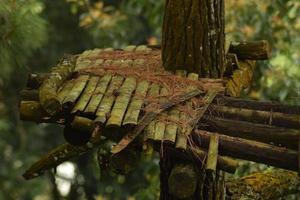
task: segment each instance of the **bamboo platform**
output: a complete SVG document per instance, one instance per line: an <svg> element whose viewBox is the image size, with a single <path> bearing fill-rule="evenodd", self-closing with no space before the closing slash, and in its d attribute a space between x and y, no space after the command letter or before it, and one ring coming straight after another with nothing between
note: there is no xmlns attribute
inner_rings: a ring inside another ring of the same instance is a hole
<svg viewBox="0 0 300 200"><path fill-rule="evenodd" d="M38 162L38 173L35 166L25 173L25 178L32 178L44 171L74 156L88 151L89 146L93 147L100 142L93 143L93 135L96 131L109 140L119 141L125 138L144 122L145 129L138 130L142 133L132 137L128 143L134 142L138 145L146 143L156 146L164 143L175 150L187 155L196 152L204 158L208 151L210 167L207 168L214 171L215 168L228 169L231 173L237 164L230 158L225 158L218 155L227 155L241 159L250 160L297 171L299 167L297 159L298 143L300 136L300 108L284 105L278 107L270 102L254 102L225 96L237 96L243 88L249 85L254 68L255 61L241 60L237 57L230 59L232 65L239 64L232 70L227 71L226 81L217 79L199 79L197 74L190 73L180 70L173 73L164 71L161 61L160 49L143 45L140 46L129 46L123 49L114 49L110 48L89 50L73 57L67 58L59 63L49 74L31 74L28 78L27 89L21 92L20 115L21 120L43 123L56 123L65 126L64 134L68 143L50 152L48 156L43 157L43 162ZM245 153L233 154L230 145L237 142ZM65 154L59 160L49 161L53 152L57 155ZM256 155L258 149L268 149L268 154ZM217 143L208 145L208 138L213 136ZM273 158L278 155L285 157L283 161L292 165L282 164L280 158ZM211 157L216 157L222 161L223 165L218 164ZM75 136L86 143L74 142ZM219 142L222 148L216 151ZM240 139L235 141L230 137L236 137ZM251 141L256 141L250 148ZM153 113L152 117L148 117L149 113ZM216 147L214 151L209 146ZM42 164L46 158L45 166ZM218 136L219 134L228 136Z"/></svg>

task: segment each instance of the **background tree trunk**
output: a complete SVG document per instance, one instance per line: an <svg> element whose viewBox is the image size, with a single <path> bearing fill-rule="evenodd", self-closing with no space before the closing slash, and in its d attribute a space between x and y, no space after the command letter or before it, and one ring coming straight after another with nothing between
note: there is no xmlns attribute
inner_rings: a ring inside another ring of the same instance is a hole
<svg viewBox="0 0 300 200"><path fill-rule="evenodd" d="M224 70L225 50L225 39L224 28L225 24L224 15L224 0L166 0L162 37L162 58L163 64L166 70L174 71L182 69L191 72L197 73L200 77L213 78L221 78ZM201 169L194 163L187 163L178 165L179 160L176 158L170 159L167 153L164 153L164 157L161 157L161 161L160 165L161 169L161 191L160 200L180 199L184 196L185 200L188 195L188 199L224 199L224 180L223 176L219 176L219 172L208 173ZM171 175L175 175L175 171L184 178L189 174L184 175L185 169L189 169L192 164L196 172L196 188L193 194L182 193L184 184L176 188L177 184L173 184Z"/></svg>
<svg viewBox="0 0 300 200"><path fill-rule="evenodd" d="M179 69L183 69L191 72L198 73L202 77L218 78L222 76L225 57L225 53L224 14L224 0L166 0L162 37L162 56L164 67L168 70L174 71Z"/></svg>

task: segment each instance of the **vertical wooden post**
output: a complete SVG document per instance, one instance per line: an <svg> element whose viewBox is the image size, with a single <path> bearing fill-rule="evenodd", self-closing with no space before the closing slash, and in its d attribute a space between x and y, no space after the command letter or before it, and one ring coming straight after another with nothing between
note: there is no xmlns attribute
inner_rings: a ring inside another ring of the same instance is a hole
<svg viewBox="0 0 300 200"><path fill-rule="evenodd" d="M224 70L225 50L225 39L224 28L225 24L224 15L224 0L166 0L162 37L162 58L164 67L168 70L173 71L180 69L186 70L190 72L198 73L200 77L214 78L218 78L222 76Z"/></svg>

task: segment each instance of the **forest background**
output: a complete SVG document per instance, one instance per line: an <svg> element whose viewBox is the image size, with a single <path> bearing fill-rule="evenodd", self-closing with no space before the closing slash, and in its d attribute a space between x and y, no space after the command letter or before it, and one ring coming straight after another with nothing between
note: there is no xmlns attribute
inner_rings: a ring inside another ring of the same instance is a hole
<svg viewBox="0 0 300 200"><path fill-rule="evenodd" d="M154 45L160 43L164 0L13 0L0 0L0 164L0 199L11 200L22 199L26 200L69 199L91 199L95 196L99 199L108 199L149 200L156 199L159 193L159 175L158 158L154 155L145 155L133 173L125 176L106 171L101 173L97 165L97 158L96 153L84 156L77 160L63 164L57 170L57 174L51 173L30 181L25 181L22 177L22 173L36 160L50 149L64 141L61 128L49 125L20 122L18 112L19 92L24 87L28 72L45 72L55 65L64 54L77 54L87 49L109 47L121 48L131 44L149 44ZM290 104L300 104L300 0L232 0L226 2L226 41L258 40L267 39L270 43L273 50L271 60L258 63L252 86L243 94L243 98L275 100ZM239 169L235 176L247 175L252 172L266 169L273 170L267 166L245 163Z"/></svg>

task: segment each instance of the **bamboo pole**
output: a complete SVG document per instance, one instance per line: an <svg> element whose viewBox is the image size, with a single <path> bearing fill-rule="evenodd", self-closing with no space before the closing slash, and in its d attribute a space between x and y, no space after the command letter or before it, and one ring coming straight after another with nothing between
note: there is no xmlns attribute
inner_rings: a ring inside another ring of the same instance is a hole
<svg viewBox="0 0 300 200"><path fill-rule="evenodd" d="M71 113L83 112L90 100L94 92L96 87L99 80L99 77L94 76L90 78L88 83L86 87L83 91L83 92L73 109Z"/></svg>
<svg viewBox="0 0 300 200"><path fill-rule="evenodd" d="M104 124L109 116L110 112L115 100L117 93L119 93L119 88L123 82L124 78L120 76L114 76L111 81L103 98L97 110L96 115L95 123L97 123Z"/></svg>
<svg viewBox="0 0 300 200"><path fill-rule="evenodd" d="M72 109L80 95L81 95L89 80L89 75L81 75L75 80L74 81L74 85L73 87L66 97L63 102L63 109L68 110Z"/></svg>
<svg viewBox="0 0 300 200"><path fill-rule="evenodd" d="M52 150L32 165L30 167L23 175L24 178L28 180L36 177L41 175L46 171L56 167L57 166L62 163L69 160L80 156L85 153L86 153L99 145L100 143L100 132L96 130L95 130L89 142L89 143L86 144L82 146L75 146L68 144L63 144L59 146Z"/></svg>
<svg viewBox="0 0 300 200"><path fill-rule="evenodd" d="M237 137L254 140L271 144L276 144L274 145L282 146L296 150L298 147L297 141L300 136L300 131L298 130L272 126L267 125L257 124L247 122L230 120L226 119L218 118L211 118L205 116L201 122L201 124L199 128L210 131L214 131L231 136Z"/></svg>
<svg viewBox="0 0 300 200"><path fill-rule="evenodd" d="M119 91L120 95L116 97L115 103L112 109L110 117L107 122L106 125L107 128L112 127L110 126L116 127L114 126L120 127L122 123L122 120L124 116L129 103L132 95L136 87L136 79L132 77L129 77L125 79L125 80Z"/></svg>
<svg viewBox="0 0 300 200"><path fill-rule="evenodd" d="M20 95L21 102L22 101L39 101L39 91L34 89L30 90L26 89L25 90L21 90Z"/></svg>
<svg viewBox="0 0 300 200"><path fill-rule="evenodd" d="M281 103L268 101L258 101L246 99L243 99L231 97L226 96L218 95L213 102L213 103L218 105L227 106L227 105L231 107L248 109L253 110L275 112L277 112L289 114L293 114L300 115L300 106L295 106L285 105Z"/></svg>
<svg viewBox="0 0 300 200"><path fill-rule="evenodd" d="M135 93L128 107L128 111L127 109L123 122L123 125L132 126L137 125L139 116L144 102L144 99L147 93L149 86L149 82L144 80L139 82L138 83L135 92Z"/></svg>
<svg viewBox="0 0 300 200"><path fill-rule="evenodd" d="M39 89L39 96L40 102L45 111L51 115L55 115L59 112L61 111L61 105L58 99L57 98L57 92L58 90L64 82L64 81L70 77L73 71L74 67L73 58L70 58L70 62L65 62L57 67L53 67L50 76L46 79L43 82Z"/></svg>
<svg viewBox="0 0 300 200"><path fill-rule="evenodd" d="M112 78L112 75L110 74L106 74L100 79L98 84L90 101L84 111L84 114L87 115L94 115L105 93L110 82Z"/></svg>
<svg viewBox="0 0 300 200"><path fill-rule="evenodd" d="M275 167L287 169L295 171L299 170L298 169L298 156L297 151L291 150L283 147L279 147L272 145L250 140L223 135L219 135L219 155L233 157L239 159L246 160L273 166ZM209 145L210 138L212 134L208 132L200 130L196 130L193 135L193 140L195 144L199 147L207 149Z"/></svg>
<svg viewBox="0 0 300 200"><path fill-rule="evenodd" d="M264 124L279 126L283 127L299 129L300 127L300 115L290 114L281 113L277 112L250 110L251 109L237 108L227 106L223 106L213 105L214 106L210 106L217 112L213 115L217 117L219 116L228 119L240 120L245 121L253 122L257 123Z"/></svg>
<svg viewBox="0 0 300 200"><path fill-rule="evenodd" d="M239 59L259 60L265 60L270 58L271 54L271 48L269 42L265 40L260 40L262 41L243 42L231 42L229 48L228 52L236 54Z"/></svg>
<svg viewBox="0 0 300 200"><path fill-rule="evenodd" d="M51 118L48 113L44 111L44 110L38 101L21 101L20 104L19 109L20 115L20 119L26 121L33 121L39 123L45 122L52 121Z"/></svg>

